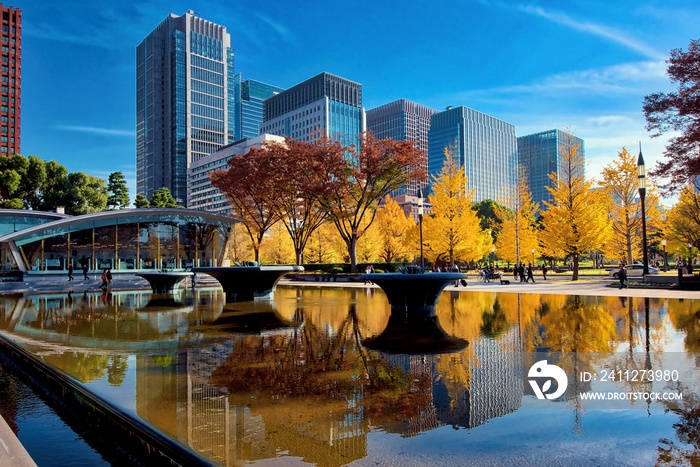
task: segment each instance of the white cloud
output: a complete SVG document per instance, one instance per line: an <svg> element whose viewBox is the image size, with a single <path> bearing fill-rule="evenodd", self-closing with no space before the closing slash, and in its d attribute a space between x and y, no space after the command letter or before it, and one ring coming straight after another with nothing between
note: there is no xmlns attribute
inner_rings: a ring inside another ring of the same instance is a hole
<svg viewBox="0 0 700 467"><path fill-rule="evenodd" d="M84 126L58 125L54 125L53 128L64 131L69 131L86 133L98 135L117 136L124 136L135 137L135 131L126 130L103 128Z"/></svg>
<svg viewBox="0 0 700 467"><path fill-rule="evenodd" d="M543 18L558 24L613 42L653 60L665 60L665 54L660 53L648 44L636 39L628 32L615 29L604 25L598 24L588 21L577 20L562 12L547 10L535 5L525 5L521 4L516 6L520 11Z"/></svg>
<svg viewBox="0 0 700 467"><path fill-rule="evenodd" d="M295 40L294 36L290 29L269 17L258 12L254 12L253 15L255 16L272 29L280 36L286 41L290 42L294 42Z"/></svg>
<svg viewBox="0 0 700 467"><path fill-rule="evenodd" d="M626 63L584 70L570 71L543 77L540 81L528 84L484 90L478 92L492 94L496 93L509 94L530 94L555 93L565 90L585 91L596 94L639 94L641 89L645 93L651 84L657 83L657 87L669 83L666 74L666 65L664 61L645 61L643 62Z"/></svg>
<svg viewBox="0 0 700 467"><path fill-rule="evenodd" d="M524 13L541 18L566 27L612 42L637 53L652 60L664 60L666 55L660 52L650 45L640 40L634 38L632 33L628 31L623 31L606 25L595 23L591 21L577 19L564 12L547 9L537 5L519 3L514 5L503 1L475 0L479 3L489 6L496 6L505 9L512 10L513 8Z"/></svg>

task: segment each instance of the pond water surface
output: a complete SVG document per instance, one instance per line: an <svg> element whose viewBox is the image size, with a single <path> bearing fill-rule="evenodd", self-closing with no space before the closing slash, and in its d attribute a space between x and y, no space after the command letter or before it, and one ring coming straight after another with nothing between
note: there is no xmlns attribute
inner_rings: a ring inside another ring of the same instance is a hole
<svg viewBox="0 0 700 467"><path fill-rule="evenodd" d="M385 295L377 288L355 289L278 287L274 301L226 304L221 291L213 289L186 290L173 298L139 292L6 296L0 300L0 332L128 413L217 464L347 465L595 464L600 465L699 464L700 453L700 303L689 300L590 297L482 292L443 292L435 318L392 317ZM532 378L533 365L544 358L564 370L568 381L561 397L540 401L533 380L545 394L551 382ZM587 400L585 395L613 392L627 394L682 394L682 400L633 399L606 401ZM651 379L630 378L631 371L657 372Z"/></svg>

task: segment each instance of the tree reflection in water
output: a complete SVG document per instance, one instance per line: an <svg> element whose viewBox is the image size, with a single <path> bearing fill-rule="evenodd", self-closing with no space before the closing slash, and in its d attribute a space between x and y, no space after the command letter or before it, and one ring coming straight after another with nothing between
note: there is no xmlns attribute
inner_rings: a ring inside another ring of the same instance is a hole
<svg viewBox="0 0 700 467"><path fill-rule="evenodd" d="M346 415L355 411L361 406L366 414L385 420L397 420L414 416L430 402L431 377L426 376L417 380L411 375L405 374L402 367L390 365L375 352L371 352L361 345L361 336L355 304L351 304L345 319L333 333L322 332L309 318L303 318L303 325L289 334L254 337L247 337L238 341L224 363L212 373L212 385L227 387L233 404L249 406L254 413L258 412L264 415L267 421L278 423L297 423L301 417L308 421L329 419L343 420Z"/></svg>
<svg viewBox="0 0 700 467"><path fill-rule="evenodd" d="M135 360L150 373L137 372L138 412L146 420L173 436L186 431L179 423L186 378L202 383L201 419L210 414L209 396L226 399L228 422L252 416L236 426L236 442L262 451L251 454L236 451L238 461L275 457L261 447L273 446L291 456L306 455L301 446L315 446L306 461L338 466L366 456L368 434L374 427L406 437L445 425L471 428L520 409L526 387L527 353L539 351L563 354L559 364L569 376L598 367L657 368L654 352L661 353L671 344L689 351L700 351L700 305L690 300L650 300L648 321L642 299L472 292L443 294L436 311L440 326L450 336L470 343L460 352L435 355L397 355L374 351L362 345L368 337L376 336L391 323L385 297L370 290L280 288L275 301L281 322L294 322L294 326L273 329L254 320L238 323L247 312L259 312L265 307L236 305L237 316L212 311L198 304L189 316L134 312L141 304L125 297L64 298L61 304L44 297L27 304L27 312L17 322L37 336L55 335L69 342L92 342L74 337L100 337L95 342L179 342L179 347L169 347ZM684 399L665 407L678 418L666 438L653 437L650 445L660 464L698 464L700 411L696 387L683 387ZM49 362L85 382L105 377L115 387L124 382L128 355L105 349L78 354L74 345L62 354L44 356ZM571 377L567 394L575 433L582 432L585 409L577 395L591 390L590 384ZM207 345L187 345L188 333L226 343L214 364ZM0 326L11 322L13 303L0 304ZM641 383L616 383L616 388L638 392L645 390ZM209 434L210 426L192 417L189 427ZM262 426L263 438L250 441L245 436ZM342 451L338 446L345 441L354 448ZM182 373L186 367L203 373ZM176 327L175 316L186 324ZM645 352L653 353L648 363ZM225 386L228 396L218 391Z"/></svg>
<svg viewBox="0 0 700 467"><path fill-rule="evenodd" d="M658 458L657 465L689 465L696 466L700 465L700 396L688 385L677 383L671 386L672 391L682 392L684 398L680 401L665 401L666 410L674 413L680 418L673 425L679 442L669 438L661 438L657 447Z"/></svg>

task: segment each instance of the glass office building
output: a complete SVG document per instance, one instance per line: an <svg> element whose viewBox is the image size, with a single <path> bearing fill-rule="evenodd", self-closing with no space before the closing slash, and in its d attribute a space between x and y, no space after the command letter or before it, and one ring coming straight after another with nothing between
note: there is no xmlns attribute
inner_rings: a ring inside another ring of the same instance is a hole
<svg viewBox="0 0 700 467"><path fill-rule="evenodd" d="M259 132L292 138L301 141L313 141L313 132L319 132L339 141L345 146L354 145L359 146L359 138L365 130L365 115L362 106L362 85L346 79L324 72L266 100L264 107L264 121Z"/></svg>
<svg viewBox="0 0 700 467"><path fill-rule="evenodd" d="M435 109L404 99L400 99L366 111L367 130L372 132L375 137L379 139L390 138L399 141L414 141L416 148L424 151L425 157L423 167L427 174L428 166L428 152L429 148L428 141L432 115L439 113ZM423 193L427 195L429 181L420 182L416 180L412 180L406 185L391 193L392 198L403 195L415 196L420 186Z"/></svg>
<svg viewBox="0 0 700 467"><path fill-rule="evenodd" d="M191 10L181 16L172 14L147 36L136 49L136 81L137 193L151 199L154 191L166 186L180 205L186 205L187 185L187 169L190 163L213 152L235 139L234 54L226 28L203 19Z"/></svg>
<svg viewBox="0 0 700 467"><path fill-rule="evenodd" d="M549 174L555 173L558 177L562 175L562 166L564 155L569 149L578 146L579 154L585 158L584 140L561 130L554 129L517 138L519 163L525 170L527 182L530 188L534 203L538 204L540 209L546 209L544 202L551 202L553 198L547 187L553 187ZM576 168L576 175L581 177L585 176L585 164Z"/></svg>
<svg viewBox="0 0 700 467"><path fill-rule="evenodd" d="M446 148L451 151L453 161L461 167L468 179L468 188L475 190L473 202L489 199L505 203L516 180L517 166L517 141L514 125L469 108L461 106L434 114L431 119L431 128L429 134L429 146L428 169L431 180L440 173L444 165Z"/></svg>
<svg viewBox="0 0 700 467"><path fill-rule="evenodd" d="M260 126L263 121L263 117L264 101L269 98L285 90L284 89L254 80L243 80L240 73L236 75L234 82L235 92L235 141L239 141L245 138L252 138L257 137L260 133Z"/></svg>
<svg viewBox="0 0 700 467"><path fill-rule="evenodd" d="M0 236L1 271L20 271L27 273L65 272L70 264L77 270L87 265L89 270L100 270L110 268L117 272L122 271L134 272L154 270L227 265L227 245L231 225L240 220L235 217L184 209L125 209L78 216L66 216L38 224ZM4 210L0 214L0 226L13 222L13 217L24 213L9 214Z"/></svg>

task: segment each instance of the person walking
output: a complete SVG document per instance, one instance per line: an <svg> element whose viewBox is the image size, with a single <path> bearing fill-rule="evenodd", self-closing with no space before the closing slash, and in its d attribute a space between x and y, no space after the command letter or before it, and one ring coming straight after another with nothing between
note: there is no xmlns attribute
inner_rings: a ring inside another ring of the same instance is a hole
<svg viewBox="0 0 700 467"><path fill-rule="evenodd" d="M84 264L82 270L84 276L84 280L86 281L89 280L88 273L88 268L87 264Z"/></svg>
<svg viewBox="0 0 700 467"><path fill-rule="evenodd" d="M101 275L101 283L100 288L104 291L105 289L106 291L108 287L107 274L107 269L105 269Z"/></svg>
<svg viewBox="0 0 700 467"><path fill-rule="evenodd" d="M546 282L547 278L546 276L548 271L546 266L544 263L542 266L542 271L543 277Z"/></svg>
<svg viewBox="0 0 700 467"><path fill-rule="evenodd" d="M625 267L624 263L620 263L620 267L618 273L618 277L620 281L620 289L624 288L628 288L628 284L626 283L627 277L627 271Z"/></svg>
<svg viewBox="0 0 700 467"><path fill-rule="evenodd" d="M68 281L72 281L74 280L73 275L73 268L72 264L69 264L68 267Z"/></svg>
<svg viewBox="0 0 700 467"><path fill-rule="evenodd" d="M112 287L112 277L111 268L107 269L106 270L105 275L108 287L110 290Z"/></svg>
<svg viewBox="0 0 700 467"><path fill-rule="evenodd" d="M535 282L533 274L533 268L531 263L528 263L527 273L527 277L526 282L532 280L533 284Z"/></svg>
<svg viewBox="0 0 700 467"><path fill-rule="evenodd" d="M517 264L514 264L513 271L513 275L514 283L518 278L519 272L519 268Z"/></svg>
<svg viewBox="0 0 700 467"><path fill-rule="evenodd" d="M520 280L520 282L526 282L525 271L524 265L521 263L518 269Z"/></svg>

